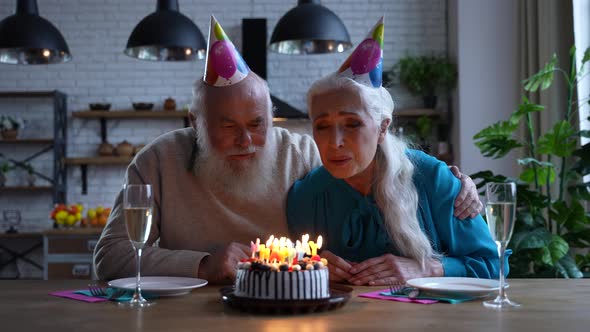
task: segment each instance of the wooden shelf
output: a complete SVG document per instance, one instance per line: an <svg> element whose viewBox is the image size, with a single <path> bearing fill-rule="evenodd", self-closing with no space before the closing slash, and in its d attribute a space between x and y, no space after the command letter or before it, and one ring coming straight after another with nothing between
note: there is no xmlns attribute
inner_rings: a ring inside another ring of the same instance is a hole
<svg viewBox="0 0 590 332"><path fill-rule="evenodd" d="M188 112L184 111L161 111L157 110L151 111L135 111L81 111L73 112L72 116L76 118L97 119L122 119L145 118L173 118L171 119L188 118Z"/></svg>
<svg viewBox="0 0 590 332"><path fill-rule="evenodd" d="M83 227L77 226L77 227L53 229L43 232L44 235L52 236L69 235L99 235L103 232L103 227Z"/></svg>
<svg viewBox="0 0 590 332"><path fill-rule="evenodd" d="M394 110L393 115L395 117L419 117L423 116L432 117L438 117L442 115L443 113L434 109L418 108L416 109L404 109Z"/></svg>
<svg viewBox="0 0 590 332"><path fill-rule="evenodd" d="M11 98L9 97L18 98L42 97L48 97L46 98L53 97L60 92L54 90L52 91L29 91L31 92L23 91L0 91L0 97L6 97Z"/></svg>
<svg viewBox="0 0 590 332"><path fill-rule="evenodd" d="M31 192L50 192L53 190L53 186L3 186L5 187L0 187L0 193L7 192L22 192L26 191Z"/></svg>
<svg viewBox="0 0 590 332"><path fill-rule="evenodd" d="M123 156L125 157L115 156L100 156L96 157L90 157L70 158L66 158L66 164L69 165L123 165L128 164L132 161L133 157L129 157Z"/></svg>
<svg viewBox="0 0 590 332"><path fill-rule="evenodd" d="M46 138L29 138L17 139L6 139L0 138L0 144L52 144L54 143L54 139Z"/></svg>

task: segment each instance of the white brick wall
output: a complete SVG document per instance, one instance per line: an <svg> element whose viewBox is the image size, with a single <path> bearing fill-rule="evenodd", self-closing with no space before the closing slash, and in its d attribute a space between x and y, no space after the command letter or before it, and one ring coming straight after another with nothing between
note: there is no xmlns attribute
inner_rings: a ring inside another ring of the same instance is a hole
<svg viewBox="0 0 590 332"><path fill-rule="evenodd" d="M156 0L40 0L39 5L40 14L58 27L67 41L73 55L73 61L65 64L47 66L24 66L0 65L0 91L60 89L67 94L69 111L85 110L89 102L111 102L114 109L130 109L132 100L154 102L160 109L165 98L174 97L180 106L190 102L192 81L200 78L203 72L204 62L181 63L164 63L144 62L130 58L122 53L130 33L139 20L154 10ZM334 11L344 22L348 29L354 44L358 44L381 15L385 15L385 69L390 67L405 53L420 54L444 53L446 49L445 16L445 0L325 0L321 3ZM181 12L191 18L206 36L208 31L209 13L215 14L238 49L241 48L241 19L245 17L267 17L268 39L277 21L285 12L296 4L296 0L179 0ZM314 80L335 70L350 52L344 54L328 55L288 56L268 53L268 80L273 94L300 109L305 109L304 92ZM80 171L78 167L70 167L68 173L68 201L94 206L100 204L110 206L123 180L124 166L88 166L88 195L81 195ZM181 120L108 121L109 141L114 144L127 140L134 144L146 143L159 135L182 125ZM9 208L17 208L22 211L24 228L36 229L50 225L46 217L51 207L51 196L44 194L28 194L11 196L0 194L0 211ZM20 114L28 120L29 125L22 136L46 136L52 133L49 102L36 100L18 101L0 100L0 113ZM99 121L74 119L70 117L68 132L68 157L94 155L100 140ZM398 106L420 105L420 100L411 97L402 89L393 89L393 94ZM15 1L1 0L0 5L0 19L14 13ZM35 163L36 167L50 174L52 154L48 154ZM9 147L0 146L3 152L17 149L15 157L26 153L32 148L20 146ZM10 181L18 181L18 174L12 173L15 178Z"/></svg>

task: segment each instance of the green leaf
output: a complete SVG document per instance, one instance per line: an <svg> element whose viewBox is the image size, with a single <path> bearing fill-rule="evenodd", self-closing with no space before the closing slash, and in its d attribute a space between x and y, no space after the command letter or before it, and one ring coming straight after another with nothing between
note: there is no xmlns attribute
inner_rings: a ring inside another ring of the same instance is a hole
<svg viewBox="0 0 590 332"><path fill-rule="evenodd" d="M566 255L569 250L569 246L560 236L556 235L552 235L552 238L548 246L541 249L542 251L542 259L543 263L548 264L546 265L554 266L556 262Z"/></svg>
<svg viewBox="0 0 590 332"><path fill-rule="evenodd" d="M589 61L590 59L590 47L585 50L584 55L582 60L582 64L583 64Z"/></svg>
<svg viewBox="0 0 590 332"><path fill-rule="evenodd" d="M590 130L582 130L579 132L579 136L582 137L590 138Z"/></svg>
<svg viewBox="0 0 590 332"><path fill-rule="evenodd" d="M573 258L569 255L565 255L556 263L556 267L560 273L564 278L582 278L583 276L582 272L581 272Z"/></svg>
<svg viewBox="0 0 590 332"><path fill-rule="evenodd" d="M521 158L523 159L518 159L517 161L519 165L526 165L533 164L539 166L543 166L548 167L555 168L555 166L554 164L550 162L546 162L540 161L534 158Z"/></svg>
<svg viewBox="0 0 590 332"><path fill-rule="evenodd" d="M525 114L532 113L541 111L545 108L544 107L543 105L535 104L530 103L530 102L526 96L522 96L523 100L521 104L519 106L518 110L513 113L510 118L509 122L515 124L513 123L518 123L521 117L527 115Z"/></svg>
<svg viewBox="0 0 590 332"><path fill-rule="evenodd" d="M517 218L516 220L517 224L522 225L524 225L528 227L533 227L534 225L534 221L533 217L530 212L519 212L521 213L517 213Z"/></svg>
<svg viewBox="0 0 590 332"><path fill-rule="evenodd" d="M586 182L581 184L576 185L572 185L568 187L568 193L574 197L575 198L582 200L590 200L590 182Z"/></svg>
<svg viewBox="0 0 590 332"><path fill-rule="evenodd" d="M554 124L553 128L544 135L539 138L538 145L538 152L542 154L552 154L561 157L566 157L571 156L576 149L576 145L575 132L570 123L564 120Z"/></svg>
<svg viewBox="0 0 590 332"><path fill-rule="evenodd" d="M587 226L585 214L585 209L579 201L575 199L571 199L569 205L563 201L557 201L553 203L552 208L550 212L553 220L559 224L565 226L568 231L581 231L586 230Z"/></svg>
<svg viewBox="0 0 590 332"><path fill-rule="evenodd" d="M485 128L472 137L475 140L475 144L480 150L483 155L487 157L491 157L495 159L503 157L513 149L522 146L521 144L512 138L513 133L518 127L518 123L514 124L507 121L502 121Z"/></svg>
<svg viewBox="0 0 590 332"><path fill-rule="evenodd" d="M529 78L523 81L525 90L528 91L534 92L538 90L539 86L541 86L541 90L547 89L551 84L553 79L553 75L557 61L557 57L554 53L551 60L547 63L543 69Z"/></svg>
<svg viewBox="0 0 590 332"><path fill-rule="evenodd" d="M553 167L536 167L537 181L538 185L546 185L547 182L552 183L555 181L556 173ZM531 168L526 168L521 174L519 178L524 181L528 183L535 183L535 169Z"/></svg>
<svg viewBox="0 0 590 332"><path fill-rule="evenodd" d="M553 235L544 228L540 227L534 229L530 231L520 232L514 235L512 241L512 245L515 251L518 251L526 249L545 248L551 243Z"/></svg>
<svg viewBox="0 0 590 332"><path fill-rule="evenodd" d="M578 173L579 175L583 176L590 173L590 144L586 144L574 150L573 155L579 158L572 166L572 169Z"/></svg>

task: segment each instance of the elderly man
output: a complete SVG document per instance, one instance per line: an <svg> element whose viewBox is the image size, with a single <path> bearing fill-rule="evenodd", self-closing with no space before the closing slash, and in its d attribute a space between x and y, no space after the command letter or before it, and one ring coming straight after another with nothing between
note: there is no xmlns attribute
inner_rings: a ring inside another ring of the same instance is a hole
<svg viewBox="0 0 590 332"><path fill-rule="evenodd" d="M235 266L240 259L248 257L249 249L245 244L258 237L264 238L271 234L284 235L288 232L285 213L286 194L293 183L321 164L318 152L311 137L292 134L284 129L272 127L272 107L267 83L250 70L216 21L212 16L206 70L203 81L195 83L193 104L190 112L191 128L179 129L161 136L143 149L127 168L126 183L152 183L154 195L153 223L147 246L143 251L141 268L143 275L156 275L198 277L214 282L227 281L235 276ZM122 193L118 194L109 221L96 247L94 259L98 278L109 279L132 276L135 272L134 253L127 237L122 206ZM456 214L476 213L481 208L473 182L464 175L462 179L463 192L457 200ZM158 246L152 246L158 240Z"/></svg>

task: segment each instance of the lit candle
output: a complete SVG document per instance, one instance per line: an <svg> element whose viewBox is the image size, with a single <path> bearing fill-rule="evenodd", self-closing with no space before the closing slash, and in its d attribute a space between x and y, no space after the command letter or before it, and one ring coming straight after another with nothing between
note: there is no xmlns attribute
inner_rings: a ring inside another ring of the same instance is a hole
<svg viewBox="0 0 590 332"><path fill-rule="evenodd" d="M251 257L254 258L255 258L255 255L257 251L257 245L253 242L251 240L251 250L252 254Z"/></svg>
<svg viewBox="0 0 590 332"><path fill-rule="evenodd" d="M302 242L301 240L302 248L305 254L310 255L311 255L310 249L309 246L309 234L306 234L302 236Z"/></svg>
<svg viewBox="0 0 590 332"><path fill-rule="evenodd" d="M264 260L265 246L264 244L260 244L258 248L259 258L262 262Z"/></svg>
<svg viewBox="0 0 590 332"><path fill-rule="evenodd" d="M323 239L321 235L319 235L317 239L317 248L318 250L321 249L323 243Z"/></svg>
<svg viewBox="0 0 590 332"><path fill-rule="evenodd" d="M274 250L273 250L271 254L270 255L269 261L275 263L273 262L281 261L279 252Z"/></svg>
<svg viewBox="0 0 590 332"><path fill-rule="evenodd" d="M308 244L311 249L311 255L312 257L316 255L317 255L317 250L318 246L312 241L309 241Z"/></svg>
<svg viewBox="0 0 590 332"><path fill-rule="evenodd" d="M296 253L296 249L292 247L290 247L288 248L287 263L290 265L294 264L293 261L294 256L295 258Z"/></svg>
<svg viewBox="0 0 590 332"><path fill-rule="evenodd" d="M297 260L301 260L303 257L304 250L303 249L302 244L298 239L296 242L296 247L297 256Z"/></svg>
<svg viewBox="0 0 590 332"><path fill-rule="evenodd" d="M287 248L286 246L281 248L281 262L284 262L282 261L287 260L287 264L288 262L289 264L290 260L288 260L289 254L289 249L291 248Z"/></svg>
<svg viewBox="0 0 590 332"><path fill-rule="evenodd" d="M267 241L266 242L266 247L272 249L273 239L274 241L274 235L271 235Z"/></svg>

